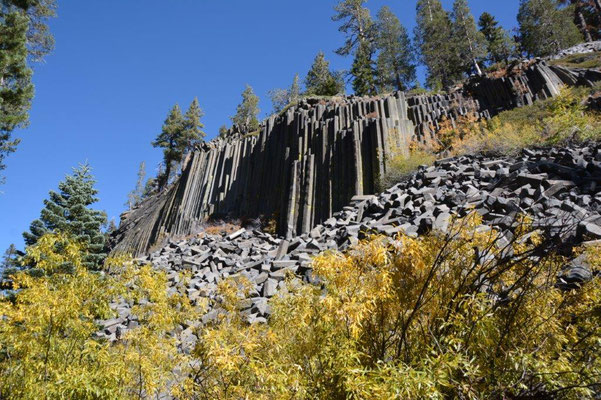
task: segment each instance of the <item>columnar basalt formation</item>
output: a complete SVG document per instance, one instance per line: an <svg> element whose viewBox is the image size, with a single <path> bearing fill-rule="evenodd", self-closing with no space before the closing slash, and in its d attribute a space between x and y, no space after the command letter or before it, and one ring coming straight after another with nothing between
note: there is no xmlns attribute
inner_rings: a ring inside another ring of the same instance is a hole
<svg viewBox="0 0 601 400"><path fill-rule="evenodd" d="M557 95L564 84L583 83L583 72L549 67L543 61L525 65L520 72L500 78L478 78L449 94L410 96L400 92L376 98L339 97L328 100L308 99L265 121L257 134L238 134L226 140L218 139L204 145L191 155L179 180L168 189L144 202L137 208L124 215L119 229L114 236L115 250L131 252L136 255L147 253L152 246L168 238L180 237L195 233L210 216L249 217L270 216L276 219L279 235L290 237L308 231L342 209L354 196L376 193L379 179L386 173L390 159L408 154L411 141L428 144L436 141L436 132L442 120L447 119L454 123L459 116L470 114L485 118L505 110Z"/></svg>

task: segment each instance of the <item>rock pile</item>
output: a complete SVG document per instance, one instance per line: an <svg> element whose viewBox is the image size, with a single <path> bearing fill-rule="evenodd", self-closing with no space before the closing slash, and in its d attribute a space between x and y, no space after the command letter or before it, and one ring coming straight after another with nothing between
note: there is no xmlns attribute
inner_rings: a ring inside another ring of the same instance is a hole
<svg viewBox="0 0 601 400"><path fill-rule="evenodd" d="M549 239L561 242L567 249L587 241L601 239L601 144L580 147L525 150L517 157L465 156L437 161L435 165L421 168L406 180L380 194L355 196L343 210L308 232L287 240L250 228L228 234L204 236L177 242L172 241L162 249L140 259L168 273L171 291L184 290L193 302L202 299L215 300L217 283L231 276L245 276L253 285L253 290L242 311L249 322L264 322L270 313L268 299L281 290L286 290L286 275L291 274L306 281L313 282L311 258L326 249L344 250L370 233L392 236L400 232L415 236L433 229L444 231L452 215L463 216L474 210L483 216L484 225L496 228L510 239L517 215L523 214L532 216L534 227L543 231ZM129 313L129 304L113 304L121 317L104 323L104 336L114 340L124 330L136 323ZM588 278L591 272L583 261L575 260L562 279L566 286ZM217 316L218 309L211 309L199 323L206 323ZM188 281L181 280L179 273L186 270L193 277Z"/></svg>

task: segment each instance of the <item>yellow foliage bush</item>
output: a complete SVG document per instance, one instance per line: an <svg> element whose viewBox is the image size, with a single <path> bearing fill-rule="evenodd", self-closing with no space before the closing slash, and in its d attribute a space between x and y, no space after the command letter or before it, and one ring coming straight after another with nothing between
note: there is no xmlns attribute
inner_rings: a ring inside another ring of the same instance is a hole
<svg viewBox="0 0 601 400"><path fill-rule="evenodd" d="M272 300L273 314L268 324L247 326L236 313L226 314L212 326L202 332L195 355L200 361L182 393L182 398L207 399L421 399L594 398L601 374L601 282L598 277L576 290L562 291L556 287L557 276L566 261L562 257L544 253L543 241L537 232L531 232L526 219L512 243L502 245L497 232L482 228L477 214L454 222L449 235L435 234L419 238L400 236L395 240L379 237L364 241L347 253L328 252L314 260L314 273L324 282L322 286L304 285L288 281L288 293ZM235 305L244 295L244 286L236 282L224 286L227 299ZM592 247L590 261L598 269L601 251Z"/></svg>
<svg viewBox="0 0 601 400"><path fill-rule="evenodd" d="M401 154L395 156L391 159L387 161L385 173L378 185L380 190L384 190L392 186L400 181L414 171L421 165L430 165L435 161L436 157L432 151L413 144L410 147L409 157Z"/></svg>
<svg viewBox="0 0 601 400"><path fill-rule="evenodd" d="M570 141L578 141L597 140L601 139L601 116L597 113L586 110L584 102L590 92L586 89L580 88L565 88L559 96L543 101L536 102L532 105L503 112L485 123L469 121L459 123L462 134L452 135L448 138L449 145L455 154L463 154L477 152L487 152L505 154L513 154L526 147L546 145L556 145Z"/></svg>
<svg viewBox="0 0 601 400"><path fill-rule="evenodd" d="M184 296L180 295L169 296L166 290L167 278L149 266L135 267L124 257L110 259L106 261L107 273L91 272L82 266L82 253L79 246L63 235L44 235L37 244L27 249L27 257L35 261L36 267L46 272L42 277L36 277L24 271L11 277L17 293L0 299L0 399L122 399L145 398L168 392L169 386L177 382L175 372L182 364L182 355L178 353L175 339L171 333L185 319L197 317ZM112 317L114 313L108 305L119 297L134 304L133 313L139 317L140 327L131 330L117 343L113 345L94 336L99 328L95 321ZM70 264L70 272L66 272L59 266Z"/></svg>

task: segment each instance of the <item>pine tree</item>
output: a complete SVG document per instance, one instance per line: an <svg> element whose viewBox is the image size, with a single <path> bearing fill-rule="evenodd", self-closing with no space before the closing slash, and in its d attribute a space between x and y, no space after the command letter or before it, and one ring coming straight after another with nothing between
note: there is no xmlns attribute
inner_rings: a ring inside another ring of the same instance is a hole
<svg viewBox="0 0 601 400"><path fill-rule="evenodd" d="M496 63L503 62L508 62L509 58L514 55L516 45L513 39L506 30L499 25L494 16L486 12L484 12L480 17L478 22L480 31L484 36L486 40L489 61Z"/></svg>
<svg viewBox="0 0 601 400"><path fill-rule="evenodd" d="M258 107L259 102L259 98L254 92L251 86L247 85L242 94L242 102L237 107L237 112L231 119L234 124L240 127L245 127L251 131L255 131L259 129L260 123L259 125L258 115L260 111Z"/></svg>
<svg viewBox="0 0 601 400"><path fill-rule="evenodd" d="M456 44L456 48L462 62L461 71L468 73L474 71L479 75L483 75L479 64L479 60L485 59L487 55L486 46L486 41L483 34L478 30L473 16L468 5L467 0L455 0L453 7L453 39Z"/></svg>
<svg viewBox="0 0 601 400"><path fill-rule="evenodd" d="M23 234L25 241L28 246L34 245L44 234L59 232L66 233L72 236L76 241L84 246L86 250L85 266L90 269L98 269L106 256L104 252L105 246L105 238L100 228L106 220L106 213L96 210L90 209L89 206L97 202L97 191L94 187L95 181L91 173L91 168L87 163L73 169L73 174L66 177L58 186L59 191L49 191L49 199L44 201L44 207L41 212L40 218L32 222L29 232Z"/></svg>
<svg viewBox="0 0 601 400"><path fill-rule="evenodd" d="M452 22L450 16L443 8L440 0L417 0L417 25L415 31L415 42L420 51L421 60L426 66L428 71L426 82L427 86L433 89L438 89L451 86L455 81L461 79L461 62L453 38Z"/></svg>
<svg viewBox="0 0 601 400"><path fill-rule="evenodd" d="M34 88L32 81L32 70L27 61L39 61L53 48L53 39L48 30L46 19L55 15L55 0L1 0L0 5L0 171L5 169L4 159L15 150L20 140L12 138L12 133L15 129L25 127L28 123L29 118L28 114L33 96Z"/></svg>
<svg viewBox="0 0 601 400"><path fill-rule="evenodd" d="M582 37L576 26L572 20L570 8L563 9L559 9L559 5L558 0L521 0L518 16L521 49L532 56L546 56L554 54L565 48L575 45L581 41Z"/></svg>
<svg viewBox="0 0 601 400"><path fill-rule="evenodd" d="M590 1L582 0L560 0L560 3L564 5L571 5L573 12L573 19L578 28L583 36L586 42L592 42L593 40L592 33L588 23L585 17L585 13L588 8L593 6Z"/></svg>
<svg viewBox="0 0 601 400"><path fill-rule="evenodd" d="M144 182L146 174L145 167L145 163L144 161L140 164L137 176L137 180L136 184L135 189L131 191L128 195L128 200L126 204L130 210L132 209L142 201L144 197Z"/></svg>
<svg viewBox="0 0 601 400"><path fill-rule="evenodd" d="M10 244L4 254L0 263L0 271L5 271L17 268L20 266L19 262L19 258L24 254L18 250L14 244Z"/></svg>
<svg viewBox="0 0 601 400"><path fill-rule="evenodd" d="M226 125L222 125L219 129L219 134L217 135L221 138L226 138L227 135L229 131Z"/></svg>
<svg viewBox="0 0 601 400"><path fill-rule="evenodd" d="M333 73L330 69L329 62L325 59L325 55L323 52L319 52L315 58L313 63L305 79L305 85L306 89L305 94L309 96L334 96L344 92L344 81L341 73Z"/></svg>
<svg viewBox="0 0 601 400"><path fill-rule="evenodd" d="M377 28L377 48L379 52L377 59L377 77L378 85L381 91L388 91L394 88L397 90L405 90L416 80L416 73L415 58L410 39L406 30L394 13L387 6L383 6L378 13L376 26Z"/></svg>
<svg viewBox="0 0 601 400"><path fill-rule="evenodd" d="M151 196L157 192L158 188L158 183L157 178L151 177L146 182L144 186L142 197L143 198L147 198Z"/></svg>
<svg viewBox="0 0 601 400"><path fill-rule="evenodd" d="M11 153L15 151L19 141L11 138L12 132L17 128L26 126L29 117L28 112L33 96L34 88L31 81L32 71L27 64L27 49L26 45L28 24L27 17L17 12L13 12L7 15L3 15L0 27L0 72L0 171L5 169L4 159Z"/></svg>
<svg viewBox="0 0 601 400"><path fill-rule="evenodd" d="M185 126L185 120L177 103L171 110L163 125L161 133L157 137L151 144L155 147L159 147L163 149L163 163L166 170L158 175L158 181L159 190L163 189L168 183L169 178L171 174L173 163L182 158L186 146L181 144L181 140Z"/></svg>
<svg viewBox="0 0 601 400"><path fill-rule="evenodd" d="M352 86L355 94L359 96L370 96L376 94L375 77L375 72L372 60L373 51L370 43L364 41L359 44L351 70L351 74L353 78Z"/></svg>
<svg viewBox="0 0 601 400"><path fill-rule="evenodd" d="M359 44L363 42L373 42L374 38L374 24L369 11L364 5L367 0L341 0L335 7L336 15L332 17L332 21L342 21L342 25L338 29L346 35L345 45L335 51L338 54L344 56L348 55L359 49Z"/></svg>
<svg viewBox="0 0 601 400"><path fill-rule="evenodd" d="M186 147L185 151L190 151L206 137L206 133L203 131L204 125L201 121L201 118L205 115L199 105L198 99L196 96L184 116L184 128L182 141L185 143Z"/></svg>

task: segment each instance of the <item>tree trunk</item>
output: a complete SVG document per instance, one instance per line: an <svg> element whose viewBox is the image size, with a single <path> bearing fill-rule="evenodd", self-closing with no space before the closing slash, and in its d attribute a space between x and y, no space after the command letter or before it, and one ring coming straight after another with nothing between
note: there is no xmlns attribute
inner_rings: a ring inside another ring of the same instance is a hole
<svg viewBox="0 0 601 400"><path fill-rule="evenodd" d="M482 76L482 71L476 59L474 58L473 60L475 69L476 69L478 75L481 76Z"/></svg>
<svg viewBox="0 0 601 400"><path fill-rule="evenodd" d="M597 9L597 12L601 14L601 0L594 0L594 4L596 9Z"/></svg>
<svg viewBox="0 0 601 400"><path fill-rule="evenodd" d="M400 75L397 71L395 78L398 92L399 91L403 91L404 89L404 87L401 80Z"/></svg>
<svg viewBox="0 0 601 400"><path fill-rule="evenodd" d="M578 22L579 28L584 37L586 42L591 42L593 41L591 33L589 29L586 21L582 12L581 6L577 5L575 11L576 15L576 19Z"/></svg>
<svg viewBox="0 0 601 400"><path fill-rule="evenodd" d="M159 191L160 191L168 185L166 184L168 184L172 166L171 165L172 163L167 161L166 166L164 178L163 176L160 183Z"/></svg>

